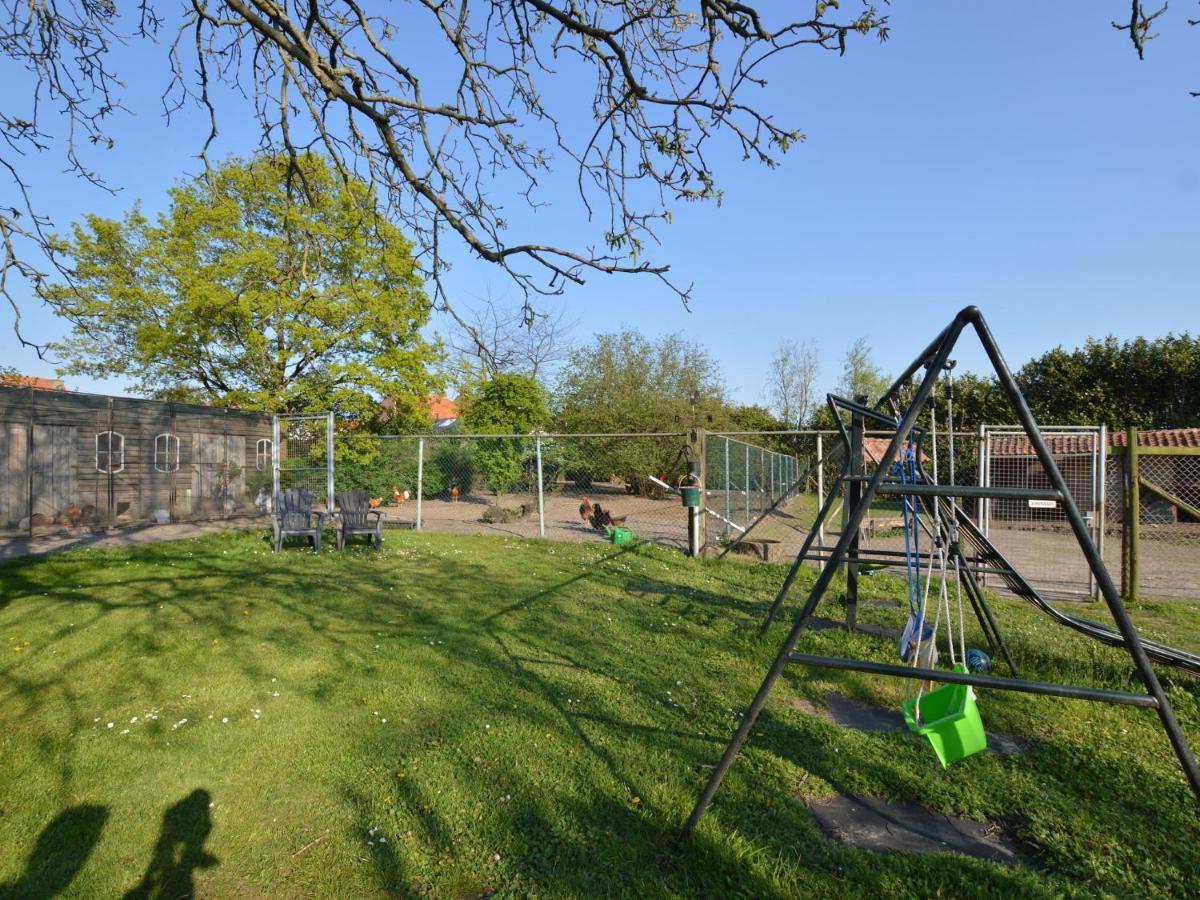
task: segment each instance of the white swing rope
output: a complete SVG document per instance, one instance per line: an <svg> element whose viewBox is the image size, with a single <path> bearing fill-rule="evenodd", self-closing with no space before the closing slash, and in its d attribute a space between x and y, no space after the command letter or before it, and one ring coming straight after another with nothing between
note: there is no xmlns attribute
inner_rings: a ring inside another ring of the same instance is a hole
<svg viewBox="0 0 1200 900"><path fill-rule="evenodd" d="M947 526L942 523L940 500L934 499L934 527L922 526L937 547L940 583L931 638L934 643L939 629L942 609L946 612L948 644L952 666L957 666L959 655L966 664L965 620L962 596L960 563L956 555L953 563L959 623L958 647L956 652L952 613L946 577L948 549L947 543L957 540L957 527L953 517L956 504L951 497L951 518ZM932 579L933 557L930 553L917 630L917 641L912 662L914 668L919 667L929 591ZM955 468L953 422L953 371L947 370L947 432L950 478L953 485ZM939 461L937 444L936 402L932 393L930 398L931 442L931 454L934 483L939 482ZM919 682L914 708L916 719L920 723L920 701L923 695L925 682ZM911 696L911 678L906 689L906 696Z"/></svg>
<svg viewBox="0 0 1200 900"><path fill-rule="evenodd" d="M949 475L951 487L955 485L955 448L953 406L954 393L953 370L953 362L947 370L947 433L949 460ZM965 630L959 553L954 555L954 572L959 621L960 647L962 651L964 665L967 664L966 655ZM948 528L950 542L957 545L958 536L957 521L957 498L950 497L951 513Z"/></svg>
<svg viewBox="0 0 1200 900"><path fill-rule="evenodd" d="M937 548L940 587L938 597L935 603L935 616L930 638L935 647L943 606L945 606L951 659L956 660L948 594L945 585L946 568L946 551L944 543L940 538L942 531L939 505L934 501L934 528L927 530L934 544L929 553L929 561L926 574L916 632L916 642L911 663L914 669L920 667L922 659L921 649L924 641L924 627L927 615L929 590L932 584L934 559L933 548ZM938 461L936 443L936 405L935 394L930 393L930 406L933 474L935 483L938 477ZM924 693L925 681L919 681L914 708L917 721L920 722L920 701ZM918 501L916 495L911 495L915 521ZM911 696L911 678L906 685L906 698ZM918 556L917 564L918 578L920 571L920 560Z"/></svg>

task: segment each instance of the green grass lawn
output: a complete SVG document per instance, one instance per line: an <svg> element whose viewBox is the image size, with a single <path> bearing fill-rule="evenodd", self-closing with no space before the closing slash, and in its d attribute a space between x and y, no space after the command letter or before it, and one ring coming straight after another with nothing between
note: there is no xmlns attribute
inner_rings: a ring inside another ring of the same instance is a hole
<svg viewBox="0 0 1200 900"><path fill-rule="evenodd" d="M897 707L904 685L891 679L797 669L788 672L691 843L676 852L672 842L787 629L782 622L761 642L755 628L784 571L778 566L686 561L666 550L403 532L388 535L384 551L271 553L262 533L225 534L122 551L85 551L0 566L0 895L111 897L248 896L802 896L1197 895L1200 891L1200 826L1195 805L1153 712L1010 694L980 696L985 723L1028 744L1025 755L978 754L942 771L927 744L910 735L849 732L794 708L801 696L819 700L828 689ZM1027 864L1002 866L946 855L875 854L830 843L816 827L804 802L837 792L871 795L1003 823L1020 841ZM996 606L1025 676L1129 688L1128 659L1055 626L1014 600ZM1149 635L1195 647L1197 606L1162 602L1134 610ZM891 660L892 643L865 635L824 630L806 635L801 649ZM1200 744L1198 680L1172 674L1170 694L1193 744ZM900 596L900 581L880 574L863 581L876 596ZM860 618L897 626L900 610L865 607Z"/></svg>

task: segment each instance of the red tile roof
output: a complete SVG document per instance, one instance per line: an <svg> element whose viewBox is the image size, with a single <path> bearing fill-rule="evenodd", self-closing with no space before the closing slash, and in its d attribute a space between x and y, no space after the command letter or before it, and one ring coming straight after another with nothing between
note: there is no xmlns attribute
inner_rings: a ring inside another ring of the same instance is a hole
<svg viewBox="0 0 1200 900"><path fill-rule="evenodd" d="M436 422L458 418L459 414L459 408L457 402L448 398L435 396L428 397L430 412Z"/></svg>
<svg viewBox="0 0 1200 900"><path fill-rule="evenodd" d="M1200 428L1179 428L1138 431L1138 447L1200 447ZM1086 435L1072 434L1063 435L1047 434L1044 438L1048 448L1055 455L1091 454L1092 450L1092 438ZM992 438L991 450L992 456L1014 457L1035 455L1031 444L1024 435L1012 436L996 436ZM1109 430L1107 434L1108 447L1124 447L1128 444L1126 432L1122 430Z"/></svg>
<svg viewBox="0 0 1200 900"><path fill-rule="evenodd" d="M44 390L65 390L65 385L61 378L45 378L34 376L4 374L6 375L0 376L0 384L11 387L29 387Z"/></svg>
<svg viewBox="0 0 1200 900"><path fill-rule="evenodd" d="M890 438L879 438L863 437L864 453L864 459L869 463L873 463L882 458L890 443ZM922 450L921 460L923 463L929 460L929 455Z"/></svg>

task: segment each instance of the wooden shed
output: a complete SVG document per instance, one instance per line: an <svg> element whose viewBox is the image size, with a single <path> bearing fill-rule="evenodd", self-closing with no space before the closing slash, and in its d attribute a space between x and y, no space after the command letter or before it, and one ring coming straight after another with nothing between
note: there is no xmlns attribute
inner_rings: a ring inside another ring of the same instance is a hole
<svg viewBox="0 0 1200 900"><path fill-rule="evenodd" d="M159 523L265 513L272 479L272 417L238 410L52 390L0 387L0 532L36 533L40 530L84 529L118 524Z"/></svg>

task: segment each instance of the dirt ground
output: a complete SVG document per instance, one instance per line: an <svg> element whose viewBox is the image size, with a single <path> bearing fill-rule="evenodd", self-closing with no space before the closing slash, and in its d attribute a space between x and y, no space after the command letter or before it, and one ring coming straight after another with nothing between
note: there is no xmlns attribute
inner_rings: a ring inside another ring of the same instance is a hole
<svg viewBox="0 0 1200 900"><path fill-rule="evenodd" d="M581 521L579 509L584 495L594 503L598 502L615 517L623 516L636 538L682 549L686 547L686 512L677 497L669 496L659 499L629 495L622 487L611 485L593 485L585 491L561 490L544 493L545 538L554 540L571 541L606 541L606 536ZM500 496L471 495L454 502L444 499L425 499L422 504L422 526L425 530L458 533L490 533L526 537L539 537L539 524L535 496L531 494L509 494ZM383 507L386 527L412 527L416 517L416 503L410 500L400 506ZM507 523L486 523L481 518L491 504L513 510L525 505L529 511L523 516Z"/></svg>

